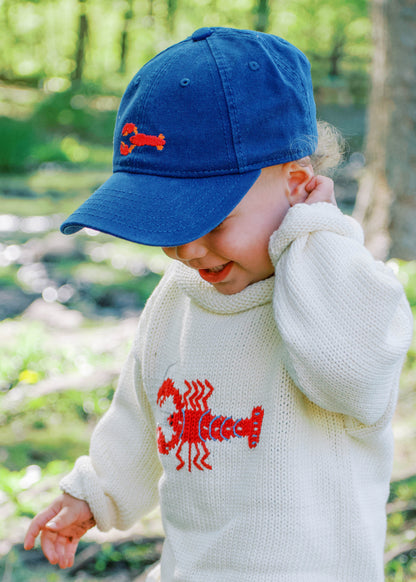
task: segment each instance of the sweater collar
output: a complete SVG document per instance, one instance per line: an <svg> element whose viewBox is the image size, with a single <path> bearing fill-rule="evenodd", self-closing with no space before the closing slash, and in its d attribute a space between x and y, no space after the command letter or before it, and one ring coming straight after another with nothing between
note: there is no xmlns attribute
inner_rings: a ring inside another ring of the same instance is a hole
<svg viewBox="0 0 416 582"><path fill-rule="evenodd" d="M273 276L269 278L250 285L240 292L232 295L225 295L220 293L209 283L203 280L195 270L175 261L173 268L173 275L180 288L197 304L204 309L219 314L231 314L245 311L271 302L272 300L275 277Z"/></svg>

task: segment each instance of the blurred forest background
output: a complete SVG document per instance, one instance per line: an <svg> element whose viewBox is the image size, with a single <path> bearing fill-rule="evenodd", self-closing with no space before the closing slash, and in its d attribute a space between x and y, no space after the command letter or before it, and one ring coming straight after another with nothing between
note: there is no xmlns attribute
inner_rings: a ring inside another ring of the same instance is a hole
<svg viewBox="0 0 416 582"><path fill-rule="evenodd" d="M347 139L346 159L335 175L339 206L363 222L370 250L387 261L405 286L412 309L416 309L415 173L416 71L416 6L414 0L85 0L0 0L0 509L0 578L1 582L81 580L139 581L145 568L158 558L163 535L157 510L131 531L104 536L93 530L81 546L76 563L71 570L62 572L44 562L39 550L23 553L22 539L30 518L58 493L59 476L69 470L76 457L87 452L90 432L110 403L120 369L131 343L141 308L165 269L166 260L159 250L134 245L88 230L69 238L58 233L61 221L111 174L112 136L118 103L129 80L146 61L161 50L203 26L228 26L272 32L289 40L306 53L311 62L318 116L336 125ZM396 455L388 509L388 535L386 549L386 581L416 581L416 415L416 345L414 341L404 367L399 405L394 422Z"/></svg>

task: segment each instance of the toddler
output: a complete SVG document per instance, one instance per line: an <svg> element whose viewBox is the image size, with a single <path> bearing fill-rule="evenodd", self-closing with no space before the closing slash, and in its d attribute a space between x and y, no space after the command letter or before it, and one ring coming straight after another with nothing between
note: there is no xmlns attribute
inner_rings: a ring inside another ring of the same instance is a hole
<svg viewBox="0 0 416 582"><path fill-rule="evenodd" d="M114 131L114 173L61 227L67 235L86 226L142 244L160 246L173 261L147 303L139 322L137 335L110 408L96 427L88 456L82 456L61 483L63 495L32 520L24 545L29 550L40 532L43 551L50 562L64 568L71 565L79 539L90 527L126 529L160 502L165 538L161 561L148 576L147 581L178 582L382 582L386 522L385 511L393 453L391 422L397 398L399 374L412 334L411 313L402 288L389 269L366 251L360 226L336 207L331 180L316 173L321 159L309 63L298 49L274 35L222 28L204 28L155 57L134 76L123 97Z"/></svg>

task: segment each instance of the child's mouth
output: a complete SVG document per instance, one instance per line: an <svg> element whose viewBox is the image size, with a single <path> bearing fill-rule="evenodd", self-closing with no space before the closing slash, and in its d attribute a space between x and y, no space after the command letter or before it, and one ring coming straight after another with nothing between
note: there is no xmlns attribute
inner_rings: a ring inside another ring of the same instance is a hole
<svg viewBox="0 0 416 582"><path fill-rule="evenodd" d="M230 271L233 265L232 261L228 262L228 263L221 265L208 269L199 269L199 273L201 277L206 281L210 283L217 283L221 282L226 278Z"/></svg>

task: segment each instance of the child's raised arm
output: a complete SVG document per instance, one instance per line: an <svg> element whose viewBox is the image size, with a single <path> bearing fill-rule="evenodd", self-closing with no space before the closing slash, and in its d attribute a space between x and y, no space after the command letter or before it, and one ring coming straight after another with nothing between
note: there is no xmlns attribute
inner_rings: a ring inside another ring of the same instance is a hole
<svg viewBox="0 0 416 582"><path fill-rule="evenodd" d="M37 515L32 521L27 532L24 543L24 548L28 550L33 548L37 536L41 533L41 546L44 554L51 564L57 564L62 568L72 567L75 554L80 538L91 528L95 525L95 520L87 503L68 494L62 494L46 509Z"/></svg>
<svg viewBox="0 0 416 582"><path fill-rule="evenodd" d="M412 336L413 320L402 286L388 267L373 258L363 244L363 233L358 223L330 204L328 184L317 177L304 204L296 204L290 209L280 227L271 237L269 249L276 273L274 300L275 319L284 345L284 359L291 377L300 390L313 402L324 409L349 416L366 426L381 422L380 426L389 421L394 408L400 372Z"/></svg>

